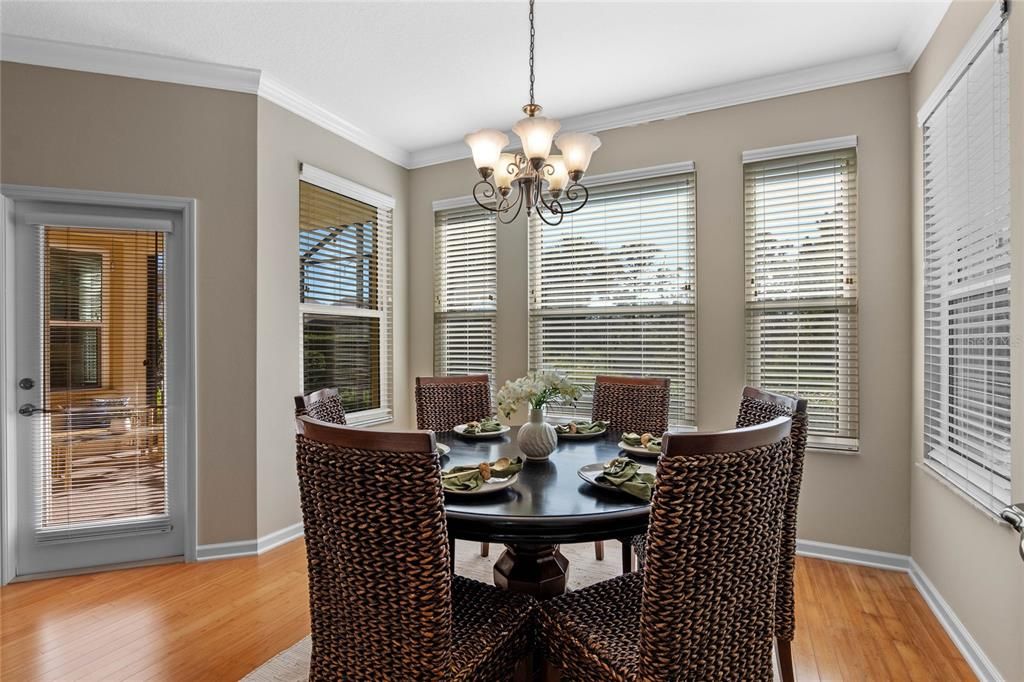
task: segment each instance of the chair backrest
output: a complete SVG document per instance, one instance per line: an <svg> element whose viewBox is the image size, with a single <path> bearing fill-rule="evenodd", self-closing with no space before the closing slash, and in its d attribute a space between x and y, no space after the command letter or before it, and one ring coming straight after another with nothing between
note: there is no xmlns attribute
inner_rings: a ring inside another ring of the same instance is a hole
<svg viewBox="0 0 1024 682"><path fill-rule="evenodd" d="M307 395L301 395L295 396L295 410L296 416L308 415L317 420L335 424L343 425L347 424L346 415L343 403L337 388L325 388L313 392Z"/></svg>
<svg viewBox="0 0 1024 682"><path fill-rule="evenodd" d="M782 518L791 456L789 418L782 417L758 426L717 433L664 434L648 532L640 626L640 679L771 679L775 592Z"/></svg>
<svg viewBox="0 0 1024 682"><path fill-rule="evenodd" d="M440 465L432 432L385 432L337 426L302 416L297 418L297 460L308 564L312 635L311 680L346 679L443 679L450 673L452 657L452 610L448 544L440 478Z"/></svg>
<svg viewBox="0 0 1024 682"><path fill-rule="evenodd" d="M417 428L431 430L438 432L449 431L455 426L494 415L490 392L490 381L487 374L479 375L440 377L417 377L415 389Z"/></svg>
<svg viewBox="0 0 1024 682"><path fill-rule="evenodd" d="M737 422L738 427L753 426L780 416L790 416L793 422L791 436L793 459L788 485L787 498L784 512L777 594L776 599L776 636L792 642L795 634L795 611L794 578L796 555L798 505L800 493L805 452L808 434L807 400L801 398L768 392L748 385L743 391Z"/></svg>
<svg viewBox="0 0 1024 682"><path fill-rule="evenodd" d="M668 430L670 397L670 380L666 378L654 378L607 376L596 376L593 398L592 419L608 421L613 430L628 431L658 435Z"/></svg>

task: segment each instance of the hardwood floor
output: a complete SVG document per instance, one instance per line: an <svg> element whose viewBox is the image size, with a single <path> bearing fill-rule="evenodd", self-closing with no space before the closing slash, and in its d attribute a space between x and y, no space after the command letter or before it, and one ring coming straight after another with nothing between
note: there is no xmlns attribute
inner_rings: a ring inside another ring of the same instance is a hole
<svg viewBox="0 0 1024 682"><path fill-rule="evenodd" d="M295 541L258 557L186 565L175 564L15 584L0 589L0 677L4 680L235 680L308 634L305 558L302 541ZM905 574L802 558L797 569L798 631L793 648L797 680L971 680L971 671Z"/></svg>

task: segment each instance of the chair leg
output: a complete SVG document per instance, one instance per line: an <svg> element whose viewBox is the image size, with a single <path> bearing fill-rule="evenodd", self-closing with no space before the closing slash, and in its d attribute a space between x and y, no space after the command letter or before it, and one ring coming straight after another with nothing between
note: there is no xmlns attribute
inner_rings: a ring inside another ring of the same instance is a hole
<svg viewBox="0 0 1024 682"><path fill-rule="evenodd" d="M594 545L595 551L595 558L600 561L604 559L604 541L595 541Z"/></svg>
<svg viewBox="0 0 1024 682"><path fill-rule="evenodd" d="M632 545L631 538L625 538L620 540L621 544L622 571L624 575L633 571L632 550Z"/></svg>
<svg viewBox="0 0 1024 682"><path fill-rule="evenodd" d="M483 541L480 545L480 553L481 557L489 557L489 543Z"/></svg>
<svg viewBox="0 0 1024 682"><path fill-rule="evenodd" d="M780 674L783 682L794 682L795 676L792 657L791 642L780 638L776 638L776 646L778 653L780 669Z"/></svg>

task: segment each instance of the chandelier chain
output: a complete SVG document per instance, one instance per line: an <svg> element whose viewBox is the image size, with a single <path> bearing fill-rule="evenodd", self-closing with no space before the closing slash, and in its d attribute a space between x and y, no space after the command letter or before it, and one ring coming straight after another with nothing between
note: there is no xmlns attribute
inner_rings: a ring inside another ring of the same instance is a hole
<svg viewBox="0 0 1024 682"><path fill-rule="evenodd" d="M535 80L534 67L535 30L534 21L534 0L529 0L529 16L530 34L529 57L530 84L529 93L529 101L531 105L535 104L534 87Z"/></svg>

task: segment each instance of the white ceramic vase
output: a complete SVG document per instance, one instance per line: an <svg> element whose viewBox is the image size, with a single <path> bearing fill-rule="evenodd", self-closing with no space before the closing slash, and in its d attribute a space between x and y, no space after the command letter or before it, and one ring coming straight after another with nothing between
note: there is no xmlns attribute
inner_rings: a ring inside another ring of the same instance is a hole
<svg viewBox="0 0 1024 682"><path fill-rule="evenodd" d="M529 461L546 461L557 446L557 434L553 426L545 422L545 408L531 408L529 422L521 426L517 435L517 445Z"/></svg>

